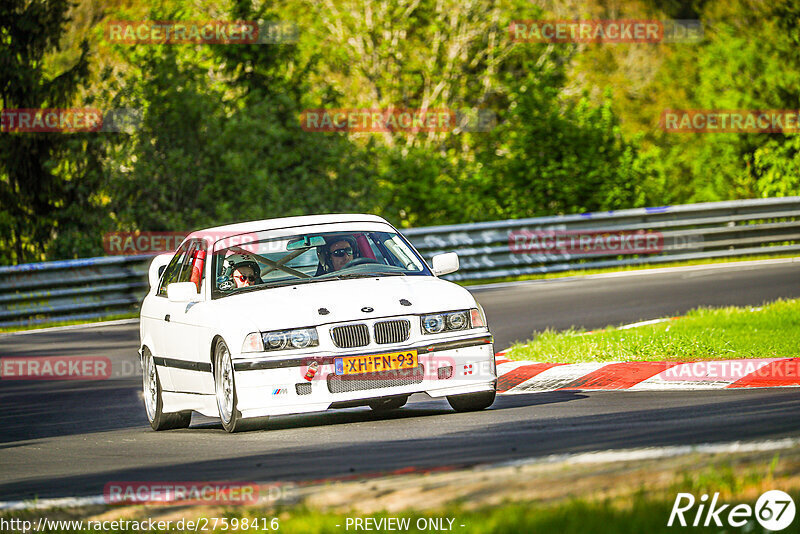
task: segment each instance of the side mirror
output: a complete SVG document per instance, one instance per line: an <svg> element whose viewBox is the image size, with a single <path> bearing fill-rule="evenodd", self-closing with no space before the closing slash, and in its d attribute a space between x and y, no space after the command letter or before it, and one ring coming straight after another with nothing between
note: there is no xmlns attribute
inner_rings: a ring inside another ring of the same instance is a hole
<svg viewBox="0 0 800 534"><path fill-rule="evenodd" d="M155 257L152 261L148 271L148 279L151 288L157 287L162 273L171 260L174 254L172 253L164 253L166 254L161 254Z"/></svg>
<svg viewBox="0 0 800 534"><path fill-rule="evenodd" d="M200 300L200 296L198 292L196 284L193 282L177 282L167 285L167 295L170 302L182 303L191 302L196 302Z"/></svg>
<svg viewBox="0 0 800 534"><path fill-rule="evenodd" d="M432 259L433 273L435 276L439 276L452 273L459 269L459 259L457 253L453 252L446 253L434 255Z"/></svg>

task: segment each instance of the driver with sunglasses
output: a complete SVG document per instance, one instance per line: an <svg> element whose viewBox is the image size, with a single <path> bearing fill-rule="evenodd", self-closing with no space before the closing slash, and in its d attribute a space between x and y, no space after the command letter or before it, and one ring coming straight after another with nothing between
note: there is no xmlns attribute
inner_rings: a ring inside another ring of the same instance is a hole
<svg viewBox="0 0 800 534"><path fill-rule="evenodd" d="M326 237L327 244L323 247L318 247L318 254L320 261L320 265L316 275L327 274L341 269L359 255L358 249L354 238L350 236L335 236L333 237Z"/></svg>
<svg viewBox="0 0 800 534"><path fill-rule="evenodd" d="M248 287L262 283L260 276L260 268L258 264L255 260L248 256L237 254L226 259L232 270L232 278L236 288Z"/></svg>

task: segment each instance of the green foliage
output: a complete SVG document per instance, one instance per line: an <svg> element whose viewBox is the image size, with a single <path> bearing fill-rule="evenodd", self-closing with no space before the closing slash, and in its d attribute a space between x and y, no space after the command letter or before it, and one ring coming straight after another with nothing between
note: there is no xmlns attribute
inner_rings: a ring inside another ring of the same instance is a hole
<svg viewBox="0 0 800 534"><path fill-rule="evenodd" d="M494 154L483 153L485 165L495 173L495 183L501 197L501 216L509 218L550 214L577 213L596 210L614 209L634 205L636 189L644 175L635 144L622 138L618 121L608 100L595 107L586 96L573 100L560 98L564 78L560 68L551 64L540 67L524 60L519 66L519 72L508 72L508 111L493 135L497 140Z"/></svg>
<svg viewBox="0 0 800 534"><path fill-rule="evenodd" d="M765 197L780 197L800 195L800 135L793 135L780 139L775 139L758 148L754 155L755 172L760 176L756 186L759 195Z"/></svg>
<svg viewBox="0 0 800 534"><path fill-rule="evenodd" d="M701 19L704 29L704 39L698 43L663 44L637 48L605 46L587 49L582 53L572 76L586 78L589 86L612 87L614 95L614 108L626 132L644 132L645 153L657 156L655 172L656 197L662 195L660 204L725 200L782 194L793 195L800 191L790 177L794 152L792 139L779 133L666 133L658 127L659 116L665 109L768 110L797 110L800 106L800 57L797 52L800 41L800 8L795 1L758 2L736 0L704 2L697 4L670 4L649 6L657 11L653 18ZM625 14L637 19L641 14L633 4Z"/></svg>
<svg viewBox="0 0 800 534"><path fill-rule="evenodd" d="M125 90L116 101L119 106L143 110L142 124L133 135L121 140L109 163L111 211L120 228L127 229L184 231L214 218L215 203L202 203L208 185L224 187L231 176L224 174L220 156L211 149L224 123L219 104L223 90L213 85L201 64L202 58L196 56L193 61L181 56L173 46L145 45L130 52L130 60L138 67L127 72L122 82Z"/></svg>
<svg viewBox="0 0 800 534"><path fill-rule="evenodd" d="M78 232L89 222L76 217L64 207L81 203L84 209L90 206L91 193L71 180L95 181L98 176L96 170L100 149L92 140L55 133L2 133L0 137L0 261L17 263L43 259L58 226L65 225ZM71 104L80 84L89 76L88 43L82 43L80 56L72 66L56 75L49 75L44 68L45 55L59 49L59 41L69 21L68 12L70 5L67 0L6 0L0 7L0 109L63 108Z"/></svg>
<svg viewBox="0 0 800 534"><path fill-rule="evenodd" d="M137 66L124 74L117 104L145 110L142 127L121 145L110 165L113 213L120 227L128 229L185 231L204 226L247 220L325 212L376 211L380 201L372 196L374 181L359 152L340 134L322 135L301 130L299 118L306 81L292 45L267 46L255 44L234 46L216 45L187 50L175 45L148 45L120 51L128 64ZM270 16L263 7L255 12L247 2L237 2L227 16L234 20L257 20ZM188 17L182 12L150 12L154 20Z"/></svg>
<svg viewBox="0 0 800 534"><path fill-rule="evenodd" d="M565 18L560 6L538 7L527 0L464 3L458 0L388 0L380 2L317 0L151 0L139 6L125 0L80 0L71 11L67 0L9 0L0 5L0 94L3 108L78 105L141 110L143 123L132 133L70 134L5 134L0 137L0 263L100 255L102 232L116 230L186 230L242 220L326 212L373 212L405 227L761 196L799 195L800 143L796 134L673 134L658 129L657 120L664 109L800 109L800 7L791 0L768 3L717 0L692 4L641 0L617 7L594 1L580 8L583 18L701 18L706 34L702 43L556 45L512 42L507 28L512 20ZM309 132L300 128L300 113L309 108L384 108L389 107L492 111L498 121L490 131L410 132L359 134ZM234 20L293 21L299 28L299 41L287 44L128 44L108 42L105 32L107 20Z"/></svg>

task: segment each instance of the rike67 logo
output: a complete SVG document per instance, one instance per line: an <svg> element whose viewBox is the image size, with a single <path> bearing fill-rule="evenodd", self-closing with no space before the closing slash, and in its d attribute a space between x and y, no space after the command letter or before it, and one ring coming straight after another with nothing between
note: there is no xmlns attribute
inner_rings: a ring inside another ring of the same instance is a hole
<svg viewBox="0 0 800 534"><path fill-rule="evenodd" d="M796 510L795 504L791 496L781 490L771 490L761 494L754 507L747 504L739 504L732 506L728 504L718 505L719 493L715 493L709 504L709 495L703 494L698 501L691 493L678 493L674 503L667 523L667 527L678 526L708 527L713 526L722 527L726 524L732 527L745 527L753 518L765 529L771 531L781 531L790 526L795 518ZM699 505L694 511L695 504Z"/></svg>

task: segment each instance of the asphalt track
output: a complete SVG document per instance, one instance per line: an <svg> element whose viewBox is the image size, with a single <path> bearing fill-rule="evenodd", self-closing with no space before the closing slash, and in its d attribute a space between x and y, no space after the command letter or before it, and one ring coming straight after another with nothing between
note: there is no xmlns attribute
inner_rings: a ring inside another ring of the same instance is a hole
<svg viewBox="0 0 800 534"><path fill-rule="evenodd" d="M380 472L409 467L460 466L557 454L620 448L799 437L800 389L676 392L558 392L500 397L488 411L455 415L445 401L432 401L421 395L400 411L378 416L366 408L274 418L266 430L228 436L214 419L195 416L191 429L154 433L148 427L139 395L140 380L135 362L139 325L123 325L0 337L0 356L109 356L118 377L94 382L0 380L0 501L99 494L110 481L297 481ZM782 297L800 297L800 262L693 269L682 271L529 283L474 290L485 309L499 349L547 328L563 329L572 326L590 328L680 314L699 305L757 305Z"/></svg>

